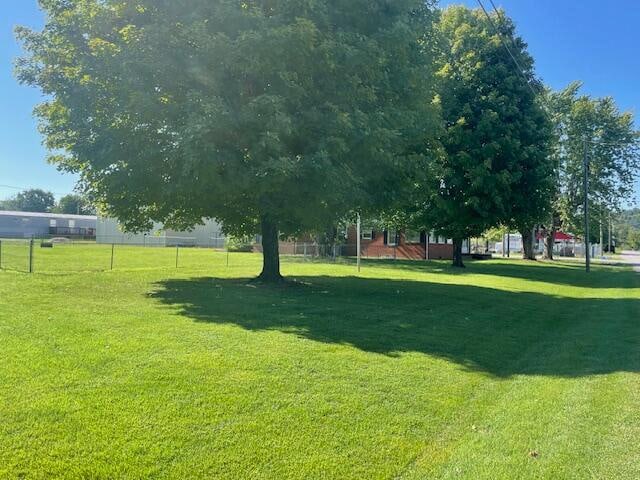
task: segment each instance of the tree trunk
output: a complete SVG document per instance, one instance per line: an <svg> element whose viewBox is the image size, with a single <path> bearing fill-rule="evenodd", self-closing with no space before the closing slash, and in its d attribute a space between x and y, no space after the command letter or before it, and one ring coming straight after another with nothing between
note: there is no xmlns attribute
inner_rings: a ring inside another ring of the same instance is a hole
<svg viewBox="0 0 640 480"><path fill-rule="evenodd" d="M519 231L522 237L523 247L523 260L536 260L536 256L534 246L534 235L533 228L525 228Z"/></svg>
<svg viewBox="0 0 640 480"><path fill-rule="evenodd" d="M462 248L463 240L454 238L453 241L453 258L452 267L465 268L463 261L462 252Z"/></svg>
<svg viewBox="0 0 640 480"><path fill-rule="evenodd" d="M269 217L263 216L261 219L261 225L263 257L263 269L257 280L267 283L280 283L283 279L280 273L279 248L279 234L277 226Z"/></svg>
<svg viewBox="0 0 640 480"><path fill-rule="evenodd" d="M552 216L550 228L547 228L545 234L545 241L543 258L546 260L553 260L555 241L555 234L557 230L559 223L559 219L558 215L554 213Z"/></svg>
<svg viewBox="0 0 640 480"><path fill-rule="evenodd" d="M543 258L547 260L552 260L555 258L553 257L554 253L553 252L555 244L555 229L553 228L546 231L544 242L544 251Z"/></svg>
<svg viewBox="0 0 640 480"><path fill-rule="evenodd" d="M319 253L317 254L320 256L329 257L333 257L334 255L338 232L335 226L332 225L327 227L325 231L320 235L319 235L317 240L319 244L318 249Z"/></svg>

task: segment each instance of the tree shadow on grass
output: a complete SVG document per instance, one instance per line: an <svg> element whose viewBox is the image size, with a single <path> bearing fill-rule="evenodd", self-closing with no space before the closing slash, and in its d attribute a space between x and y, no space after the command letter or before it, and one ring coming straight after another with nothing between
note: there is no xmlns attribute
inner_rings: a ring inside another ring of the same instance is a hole
<svg viewBox="0 0 640 480"><path fill-rule="evenodd" d="M450 262L436 261L392 260L372 260L367 263L372 267L380 266L384 268L395 267L405 270L427 273L432 272L444 272L461 275L470 274L492 275L561 285L594 288L634 288L634 282L630 279L637 274L630 270L629 265L623 264L594 265L590 273L586 275L584 265L579 263L538 261L528 263L524 268L522 262L517 263L509 260L479 261L465 261L466 269L455 269L450 266Z"/></svg>
<svg viewBox="0 0 640 480"><path fill-rule="evenodd" d="M314 276L297 278L300 283L283 287L266 287L249 284L247 280L227 280L212 278L174 279L158 283L154 298L196 321L237 325L251 331L276 330L319 342L351 345L363 351L393 356L408 352L418 352L456 362L467 369L486 372L497 377L507 377L518 374L574 377L623 371L640 372L640 299L571 298L530 293L517 293L483 287L367 278Z"/></svg>

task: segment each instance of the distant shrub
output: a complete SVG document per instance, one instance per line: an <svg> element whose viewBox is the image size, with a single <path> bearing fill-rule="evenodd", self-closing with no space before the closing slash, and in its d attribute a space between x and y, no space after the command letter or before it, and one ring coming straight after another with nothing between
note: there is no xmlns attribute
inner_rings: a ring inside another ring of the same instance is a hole
<svg viewBox="0 0 640 480"><path fill-rule="evenodd" d="M231 236L226 238L226 247L228 251L235 252L249 252L253 251L253 243L254 243L250 237L233 237Z"/></svg>

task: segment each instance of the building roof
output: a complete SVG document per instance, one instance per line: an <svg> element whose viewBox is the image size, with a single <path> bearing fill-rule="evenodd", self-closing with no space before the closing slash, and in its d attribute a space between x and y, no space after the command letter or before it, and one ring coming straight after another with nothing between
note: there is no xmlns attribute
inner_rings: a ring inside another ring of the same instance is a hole
<svg viewBox="0 0 640 480"><path fill-rule="evenodd" d="M97 220L97 216L82 215L64 214L53 213L43 212L30 212L12 211L8 211L0 210L0 217L24 217L37 218L60 219L90 220Z"/></svg>
<svg viewBox="0 0 640 480"><path fill-rule="evenodd" d="M554 240L557 241L567 241L574 240L574 236L570 234L565 233L561 231L556 231L554 234ZM537 237L538 241L544 237L541 233L538 233Z"/></svg>

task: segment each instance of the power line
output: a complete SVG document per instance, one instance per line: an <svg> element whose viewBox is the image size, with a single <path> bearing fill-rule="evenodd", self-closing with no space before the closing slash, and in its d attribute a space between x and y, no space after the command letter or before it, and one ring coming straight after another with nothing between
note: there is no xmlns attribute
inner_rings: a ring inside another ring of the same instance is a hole
<svg viewBox="0 0 640 480"><path fill-rule="evenodd" d="M502 12L496 6L493 0L489 0L492 6L493 10L499 19L503 27L507 24L506 19ZM509 41L515 52L520 48L516 44L514 38L511 36L507 36ZM541 86L537 82L536 86L538 87L538 94L544 96L544 92ZM540 99L547 108L544 97Z"/></svg>
<svg viewBox="0 0 640 480"><path fill-rule="evenodd" d="M0 188L4 188L19 191L25 191L31 189L39 189L47 191L55 195L66 195L70 193L68 192L56 192L50 191L45 188L36 187L32 187L28 188L15 186L12 185L0 184Z"/></svg>
<svg viewBox="0 0 640 480"><path fill-rule="evenodd" d="M507 52L511 58L515 65L519 73L522 77L534 96L534 97L538 97L538 93L534 90L530 83L529 78L525 75L524 70L519 63L505 42L502 35L488 12L483 4L481 0L476 0L479 5L487 18L491 26L495 33L498 37L500 42L503 47Z"/></svg>
<svg viewBox="0 0 640 480"><path fill-rule="evenodd" d="M585 136L584 143L584 151L583 162L584 174L583 178L584 182L583 186L584 190L584 211L585 233L585 246L586 272L590 271L589 233L588 190L588 151L587 147L588 143ZM498 37L500 42L511 58L517 69L519 74L522 76L535 98L538 98L538 93L534 90L519 63L505 42L501 33L497 28L493 20L484 6L481 0L476 0L481 8L495 33ZM491 3L499 19L502 21L502 17L495 6L493 0L489 0ZM551 122L554 123L543 101L543 110Z"/></svg>
<svg viewBox="0 0 640 480"><path fill-rule="evenodd" d="M518 72L532 93L534 98L538 98L542 105L542 110L547 118L552 124L555 123L549 112L546 102L541 93L536 91L531 84L530 79L525 75L524 70L504 40L503 35L497 27L481 0L476 0L478 4L481 8L489 22L495 34L497 35L500 42L503 47L507 52L515 65ZM493 1L490 0L496 14L502 23L504 23L503 17L496 7ZM511 37L510 41L515 50L519 49Z"/></svg>
<svg viewBox="0 0 640 480"><path fill-rule="evenodd" d="M498 30L489 14L483 4L481 0L477 0L477 1L491 25L494 31L498 36L503 46L507 51L515 64L519 72L535 96L540 98L542 103L545 108L543 109L549 120L553 121L547 109L548 107L543 97L541 92L536 93L524 73L524 71L515 57L509 48L503 40L503 36ZM634 143L632 142L604 142L592 140L587 140L588 143L595 145L628 147ZM496 15L499 18L502 25L507 24L504 16L496 6L493 0L489 0ZM514 50L518 49L512 37L508 36L508 38Z"/></svg>
<svg viewBox="0 0 640 480"><path fill-rule="evenodd" d="M504 16L496 6L493 0L489 0L492 6L494 12L495 12L503 26L506 25L506 20ZM514 40L512 36L508 36L509 43L510 43L514 50L515 51L519 50L517 45L516 45Z"/></svg>
<svg viewBox="0 0 640 480"><path fill-rule="evenodd" d="M493 10L500 21L500 25L504 26L508 23L505 17L493 1L494 0L489 0L491 3L492 8L493 6ZM513 48L514 51L518 51L518 47L512 36L508 35L507 38L509 42ZM540 93L542 92L537 92Z"/></svg>

